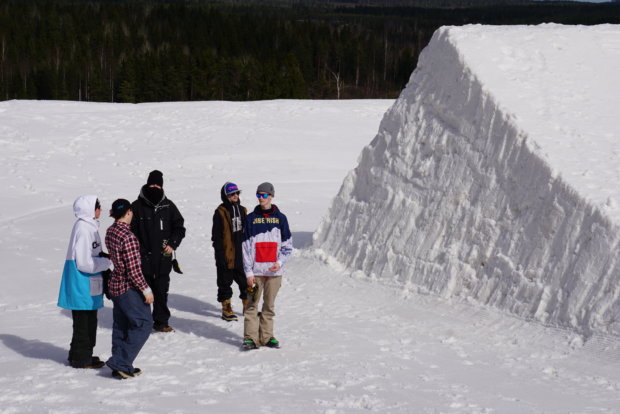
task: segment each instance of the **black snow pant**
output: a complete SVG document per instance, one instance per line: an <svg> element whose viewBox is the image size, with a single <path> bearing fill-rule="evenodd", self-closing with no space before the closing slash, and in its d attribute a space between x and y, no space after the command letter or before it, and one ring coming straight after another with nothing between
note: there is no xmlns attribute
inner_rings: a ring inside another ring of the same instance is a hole
<svg viewBox="0 0 620 414"><path fill-rule="evenodd" d="M91 362L93 351L96 344L97 318L97 310L72 310L73 328L73 333L68 359L71 365L78 367L85 365L89 365Z"/></svg>
<svg viewBox="0 0 620 414"><path fill-rule="evenodd" d="M168 295L170 284L170 274L159 274L157 275L149 275L145 278L152 291L154 299L152 315L153 319L153 327L156 329L168 326L171 313L168 307Z"/></svg>
<svg viewBox="0 0 620 414"><path fill-rule="evenodd" d="M217 299L219 303L232 298L233 291L232 286L233 281L237 283L240 291L239 297L244 301L247 297L247 284L245 272L234 269L224 269L217 267L217 282L218 290Z"/></svg>

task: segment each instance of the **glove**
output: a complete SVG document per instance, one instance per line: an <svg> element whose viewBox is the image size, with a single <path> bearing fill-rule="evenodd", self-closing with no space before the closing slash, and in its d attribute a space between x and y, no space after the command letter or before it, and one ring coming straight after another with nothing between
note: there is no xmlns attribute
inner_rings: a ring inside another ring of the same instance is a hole
<svg viewBox="0 0 620 414"><path fill-rule="evenodd" d="M173 259L171 263L172 264L172 268L174 271L175 272L179 274L183 274L183 272L182 272L176 257L176 251L173 251L172 255L173 257Z"/></svg>
<svg viewBox="0 0 620 414"><path fill-rule="evenodd" d="M254 285L250 287L250 286L247 287L247 291L248 297L251 297L253 302L256 302L258 298L258 288L256 284L254 284Z"/></svg>
<svg viewBox="0 0 620 414"><path fill-rule="evenodd" d="M173 271L179 274L183 274L176 258L172 260L172 267Z"/></svg>

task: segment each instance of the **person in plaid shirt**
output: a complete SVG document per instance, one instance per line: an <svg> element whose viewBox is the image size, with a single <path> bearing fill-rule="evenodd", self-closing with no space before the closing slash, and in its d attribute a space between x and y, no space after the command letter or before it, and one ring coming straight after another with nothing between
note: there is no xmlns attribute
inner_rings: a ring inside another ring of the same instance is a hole
<svg viewBox="0 0 620 414"><path fill-rule="evenodd" d="M141 369L133 367L133 362L149 337L153 323L150 306L154 299L153 295L142 273L140 254L140 245L135 235L131 232L130 225L133 215L130 202L123 199L118 199L112 205L109 215L115 218L115 223L109 227L106 233L105 242L114 268L108 281L108 292L114 305L113 313L112 355L105 364L112 369L112 375L118 379L132 378L141 373Z"/></svg>

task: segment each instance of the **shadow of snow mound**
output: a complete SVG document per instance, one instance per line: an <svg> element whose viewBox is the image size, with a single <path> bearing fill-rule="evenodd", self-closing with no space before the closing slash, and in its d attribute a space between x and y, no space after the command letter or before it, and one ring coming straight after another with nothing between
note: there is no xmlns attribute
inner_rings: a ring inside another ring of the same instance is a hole
<svg viewBox="0 0 620 414"><path fill-rule="evenodd" d="M293 240L294 248L299 249L303 249L312 246L312 242L313 234L312 232L294 232L292 236L293 236Z"/></svg>
<svg viewBox="0 0 620 414"><path fill-rule="evenodd" d="M484 51L484 59L477 56L474 48L483 49L507 31L506 40L528 35L536 41L560 31L566 45L576 36L612 28L590 29L545 25L534 28L486 28L479 26L439 29L425 49L406 89L385 116L375 139L363 150L357 167L347 176L328 213L315 234L314 246L327 258L366 275L395 281L407 289L413 286L447 297L460 297L501 308L522 317L569 328L586 335L596 332L620 334L620 262L618 258L619 229L613 218L590 197L588 184L574 179L560 156L579 158L583 149L578 138L556 158L544 152L556 143L544 134L554 134L556 140L573 139L554 127L544 125L547 112L554 114L554 89L527 91L528 86L541 87L534 72L532 82L508 86L513 79L502 71L510 71L492 60L504 52L501 45ZM535 113L509 94L523 93L523 100L544 93L549 105ZM489 63L470 66L468 61ZM572 116L561 112L558 120ZM534 122L528 122L528 115L533 114Z"/></svg>

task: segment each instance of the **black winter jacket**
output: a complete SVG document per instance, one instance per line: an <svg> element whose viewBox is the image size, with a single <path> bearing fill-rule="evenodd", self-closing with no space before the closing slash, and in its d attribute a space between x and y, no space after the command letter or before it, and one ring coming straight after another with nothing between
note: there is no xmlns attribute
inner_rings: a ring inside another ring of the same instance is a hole
<svg viewBox="0 0 620 414"><path fill-rule="evenodd" d="M163 249L164 241L176 250L180 244L185 235L184 219L175 204L167 198L162 190L150 188L145 185L141 190L139 197L131 204L134 215L131 225L131 229L140 242L141 262L144 275L161 275L170 273L172 266L172 257L163 256Z"/></svg>
<svg viewBox="0 0 620 414"><path fill-rule="evenodd" d="M247 210L239 203L233 205L225 194L225 185L221 190L221 198L222 202L215 211L213 216L212 237L212 244L214 249L216 265L217 269L234 269L243 272L243 256L242 252L243 232L243 227L247 214ZM227 211L228 223L224 223L219 210L223 208ZM233 221L237 221L236 229Z"/></svg>

